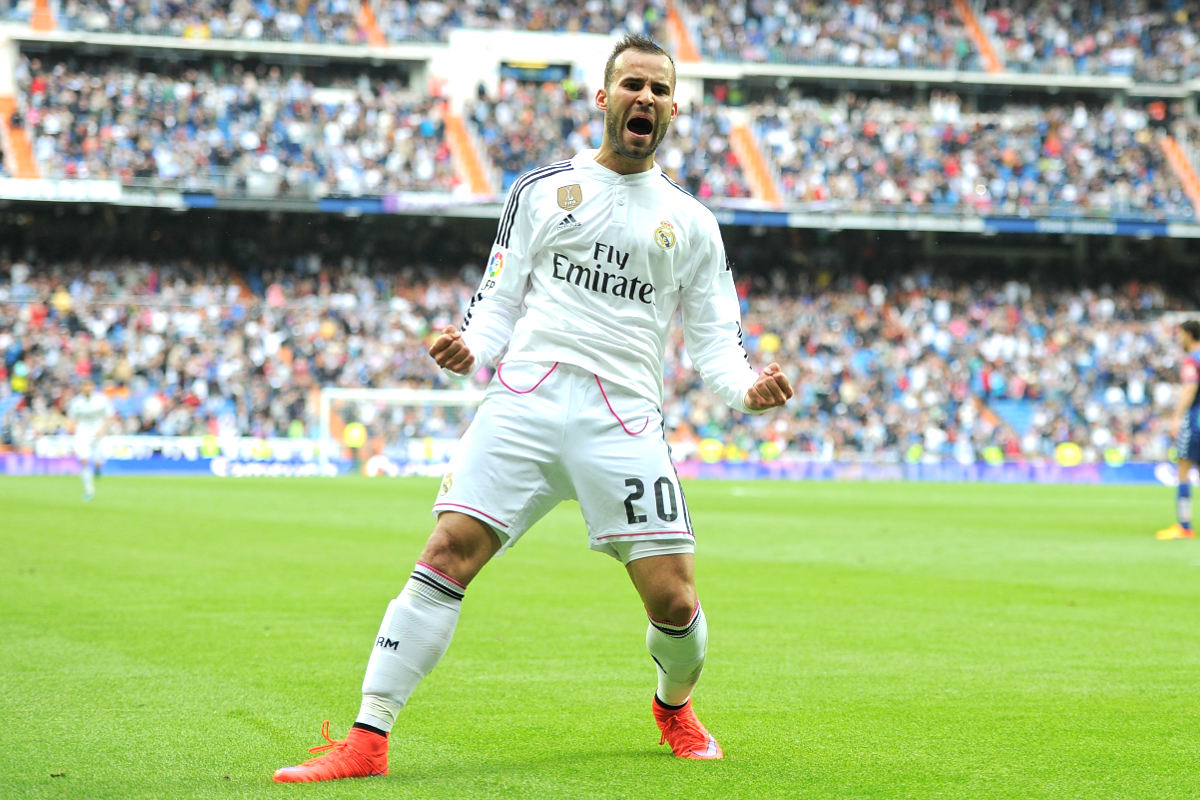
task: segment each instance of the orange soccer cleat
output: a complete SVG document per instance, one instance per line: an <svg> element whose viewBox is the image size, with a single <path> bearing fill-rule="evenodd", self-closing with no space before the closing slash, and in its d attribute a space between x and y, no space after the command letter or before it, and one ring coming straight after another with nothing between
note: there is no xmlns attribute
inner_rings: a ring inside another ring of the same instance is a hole
<svg viewBox="0 0 1200 800"><path fill-rule="evenodd" d="M300 765L283 767L275 771L273 778L275 782L309 782L386 775L388 771L387 758L388 742L387 737L361 728L351 728L345 740L332 740L329 735L330 722L326 719L322 728L322 734L328 743L311 748L309 752L323 754Z"/></svg>
<svg viewBox="0 0 1200 800"><path fill-rule="evenodd" d="M1157 540L1195 539L1195 531L1189 528L1185 528L1178 524L1176 524L1167 528L1157 531L1155 535Z"/></svg>
<svg viewBox="0 0 1200 800"><path fill-rule="evenodd" d="M690 698L684 706L678 709L669 709L662 706L656 696L652 704L655 720L662 734L659 744L668 743L676 757L691 759L713 760L723 758L723 751L716 741L700 722L694 712Z"/></svg>

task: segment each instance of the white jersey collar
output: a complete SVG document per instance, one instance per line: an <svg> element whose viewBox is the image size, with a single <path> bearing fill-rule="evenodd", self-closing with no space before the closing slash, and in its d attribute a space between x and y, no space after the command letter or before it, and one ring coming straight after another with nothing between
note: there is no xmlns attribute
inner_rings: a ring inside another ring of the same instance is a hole
<svg viewBox="0 0 1200 800"><path fill-rule="evenodd" d="M631 185L647 183L658 179L661 174L661 169L656 162L652 163L652 168L643 172L628 174L618 173L602 165L595 160L598 149L587 149L581 151L571 159L572 164L575 168L583 171L595 179L616 185Z"/></svg>

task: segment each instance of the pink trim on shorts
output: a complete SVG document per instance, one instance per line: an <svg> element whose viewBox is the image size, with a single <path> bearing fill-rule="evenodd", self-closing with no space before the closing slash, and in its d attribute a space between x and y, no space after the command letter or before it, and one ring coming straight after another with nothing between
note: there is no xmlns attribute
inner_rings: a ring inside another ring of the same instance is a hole
<svg viewBox="0 0 1200 800"><path fill-rule="evenodd" d="M650 419L649 414L645 417L643 426L636 432L630 430L612 407L601 381L598 376L594 376L600 390L607 406L610 412L619 423L626 434L633 436L639 435L645 431L648 426Z"/></svg>
<svg viewBox="0 0 1200 800"><path fill-rule="evenodd" d="M422 561L418 561L415 563L435 573L439 576L464 589L466 588L466 585L460 582L443 572Z"/></svg>
<svg viewBox="0 0 1200 800"><path fill-rule="evenodd" d="M464 509L484 517L493 522L501 527L506 529L511 526L482 511L473 507L461 504L448 502L439 502L434 505L434 510L445 507L451 507Z"/></svg>
<svg viewBox="0 0 1200 800"><path fill-rule="evenodd" d="M674 530L670 531L654 531L634 533L618 534L609 534L595 537L596 542L614 538L628 538L633 537L656 536L679 534L694 539L695 537L692 532L684 530Z"/></svg>
<svg viewBox="0 0 1200 800"><path fill-rule="evenodd" d="M540 385L558 366L560 362L555 362L553 366L531 387L525 390L518 390L509 385L503 378L501 372L504 362L497 365L496 375L498 379L504 387L516 394L521 395L530 393L537 389Z"/></svg>

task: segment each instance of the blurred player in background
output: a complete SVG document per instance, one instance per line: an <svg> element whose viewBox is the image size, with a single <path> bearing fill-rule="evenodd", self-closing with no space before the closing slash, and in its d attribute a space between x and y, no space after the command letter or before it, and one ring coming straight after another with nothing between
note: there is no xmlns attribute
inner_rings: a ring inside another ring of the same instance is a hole
<svg viewBox="0 0 1200 800"><path fill-rule="evenodd" d="M1160 540L1189 539L1195 536L1192 525L1191 474L1193 468L1200 460L1200 397L1197 392L1200 385L1200 320L1186 320L1179 326L1178 337L1185 354L1180 372L1180 391L1174 415L1171 419L1169 433L1176 443L1177 477L1177 523L1156 533L1156 538Z"/></svg>
<svg viewBox="0 0 1200 800"><path fill-rule="evenodd" d="M94 496L95 475L101 463L101 444L116 413L109 397L99 390L93 380L87 379L81 383L79 393L74 396L68 405L67 416L70 421L74 436L74 448L80 463L80 474L83 485L83 501L91 501Z"/></svg>
<svg viewBox="0 0 1200 800"><path fill-rule="evenodd" d="M693 581L693 527L664 437L662 413L663 365L668 329L679 311L689 355L708 386L729 406L747 413L782 406L793 392L778 363L755 373L742 346L738 300L717 222L709 210L663 175L653 155L676 115L674 61L646 37L628 36L613 48L595 104L606 115L601 148L525 173L509 193L487 269L461 330L448 326L429 351L440 367L462 376L495 364L495 376L446 474L434 506L436 525L404 589L386 611L365 673L361 711L345 740L330 740L326 721L324 755L275 772L277 782L308 781L386 774L389 730L418 683L433 669L449 646L466 588L483 566L562 500L577 499L587 524L590 547L623 562L649 617L646 642L658 676L651 709L662 736L677 757L719 759L723 751L692 711L691 694L704 665L708 628Z"/></svg>

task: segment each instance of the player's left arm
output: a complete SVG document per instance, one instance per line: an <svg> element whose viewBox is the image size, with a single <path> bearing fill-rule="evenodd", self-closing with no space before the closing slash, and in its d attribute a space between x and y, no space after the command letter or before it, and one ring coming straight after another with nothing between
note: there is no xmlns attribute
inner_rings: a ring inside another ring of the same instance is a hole
<svg viewBox="0 0 1200 800"><path fill-rule="evenodd" d="M731 269L727 261L723 243L715 219L705 226L703 241L698 243L698 263L692 280L682 287L681 305L686 347L705 383L728 405L743 412L757 413L782 405L794 395L791 385L779 364L773 362L759 375L751 366L742 341L739 303Z"/></svg>

